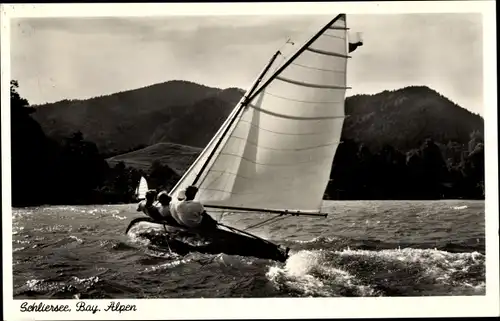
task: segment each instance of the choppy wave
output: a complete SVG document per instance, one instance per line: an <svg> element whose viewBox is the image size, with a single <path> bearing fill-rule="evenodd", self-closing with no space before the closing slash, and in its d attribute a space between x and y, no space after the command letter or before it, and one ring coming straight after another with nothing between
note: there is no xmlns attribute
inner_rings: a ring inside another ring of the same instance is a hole
<svg viewBox="0 0 500 321"><path fill-rule="evenodd" d="M363 296L416 295L427 287L432 288L433 295L451 294L449 292L463 293L484 294L485 287L484 270L485 256L477 252L467 253L449 253L444 251L423 249L399 249L375 251L345 249L341 251L327 251L323 250L305 251L300 251L292 255L284 266L271 266L266 274L278 289L290 291L300 295L313 296Z"/></svg>
<svg viewBox="0 0 500 321"><path fill-rule="evenodd" d="M30 297L37 296L43 294L52 298L57 298L80 297L82 292L86 292L100 281L98 276L81 279L73 275L69 280L62 281L52 280L29 279L27 282L16 291L18 295L22 295Z"/></svg>
<svg viewBox="0 0 500 321"><path fill-rule="evenodd" d="M459 201L454 202L355 202L335 203L335 216L328 220L293 218L279 225L265 227L253 232L291 248L291 257L283 263L249 257L192 253L181 255L172 252L162 244L162 231L147 226L136 228L126 235L124 231L129 221L137 216L132 205L90 206L60 206L18 209L13 212L13 239L14 297L19 298L135 298L208 297L376 296L483 295L485 291L484 203ZM249 217L235 215L227 224L239 227L251 225L265 217L256 215Z"/></svg>

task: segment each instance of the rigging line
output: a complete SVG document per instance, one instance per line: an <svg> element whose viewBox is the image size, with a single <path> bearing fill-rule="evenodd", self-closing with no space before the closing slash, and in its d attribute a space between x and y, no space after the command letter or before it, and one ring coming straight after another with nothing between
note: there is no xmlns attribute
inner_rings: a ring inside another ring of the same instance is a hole
<svg viewBox="0 0 500 321"><path fill-rule="evenodd" d="M285 47L290 44L293 46L294 42L291 41L291 37L288 37L286 42L278 49L279 54L276 58L271 64L270 68L268 69L271 71L271 75L278 70L283 62L286 62L287 58L282 52ZM265 75L264 75L259 83L259 84L263 81L265 80ZM259 88L257 86L255 89Z"/></svg>
<svg viewBox="0 0 500 321"><path fill-rule="evenodd" d="M282 52L282 49L286 47L287 45L291 44L293 47L294 43L295 42L291 41L291 37L289 36L288 35L287 39L281 46L278 50L280 52Z"/></svg>
<svg viewBox="0 0 500 321"><path fill-rule="evenodd" d="M165 240L167 244L168 250L169 248L170 253L172 253L172 251L169 245L168 239L166 237ZM164 228L165 233L168 234L168 232L165 224L162 224Z"/></svg>
<svg viewBox="0 0 500 321"><path fill-rule="evenodd" d="M245 228L244 231L247 231L251 229L255 229L263 226L267 224L266 223L269 225L273 223L273 220L276 221L277 217L273 217L270 219L268 219L264 221Z"/></svg>
<svg viewBox="0 0 500 321"><path fill-rule="evenodd" d="M269 223L268 225L274 224L279 221L283 220L291 216L284 215L280 217L279 217L275 220ZM263 226L262 224L261 226Z"/></svg>
<svg viewBox="0 0 500 321"><path fill-rule="evenodd" d="M249 179L253 179L252 177L248 177L241 175L232 172L219 170L213 169L211 169L210 172L216 172L224 174L227 174L242 178ZM200 186L199 190L206 189Z"/></svg>
<svg viewBox="0 0 500 321"><path fill-rule="evenodd" d="M267 244L275 246L277 245L273 243L257 236L245 231L241 230L235 228L221 223L217 223L217 224L226 228L234 232L238 232L254 238L259 240L266 244Z"/></svg>
<svg viewBox="0 0 500 321"><path fill-rule="evenodd" d="M286 219L289 216L282 214L277 216L263 222L258 223L246 228L245 230L249 230L248 229L261 227L265 225L270 225L282 220ZM274 221L271 220L274 219Z"/></svg>
<svg viewBox="0 0 500 321"><path fill-rule="evenodd" d="M280 53L284 47L285 48L288 45L294 46L295 44L291 39L291 37L289 36L286 41L279 49ZM286 58L283 54L284 59L286 59ZM274 70L276 70L279 66L276 66L278 67Z"/></svg>
<svg viewBox="0 0 500 321"><path fill-rule="evenodd" d="M207 184L207 178L208 180L211 172L212 172L212 169L209 169L206 174L200 182L198 188L201 189L208 190L212 190L209 187L218 182L222 182L226 187L228 183L228 182L226 178L228 177L224 175L227 171L228 170L222 171L213 171L213 172L217 173L221 173L217 176L213 177L214 176L213 174ZM216 158L214 162L215 165L215 161L216 163L218 158ZM234 164L232 163L231 166L229 164L228 167L230 167ZM202 186L206 186L203 189Z"/></svg>
<svg viewBox="0 0 500 321"><path fill-rule="evenodd" d="M271 221L281 217L284 214L279 214L263 221L247 227L243 230L245 231L249 229L259 227Z"/></svg>
<svg viewBox="0 0 500 321"><path fill-rule="evenodd" d="M295 44L291 39L291 37L288 37L286 41L279 49L280 52L282 52L283 48L284 48L288 45L294 46ZM273 70L273 72L276 72L280 66L280 64L284 61L285 63L287 58L284 54L281 54L282 62L278 63Z"/></svg>
<svg viewBox="0 0 500 321"><path fill-rule="evenodd" d="M222 222L223 217L224 219L225 212L222 212L220 217L218 221L217 220L218 224L220 222Z"/></svg>
<svg viewBox="0 0 500 321"><path fill-rule="evenodd" d="M219 175L215 177L210 181L206 184L204 185L208 186L202 189L205 190L213 190L207 187L209 187L213 184L214 184L220 180L223 180L225 172L221 171L219 171ZM206 182L209 175L210 171L209 172L203 179L200 184L199 189L201 189L201 186ZM226 179L225 184L227 184L227 180Z"/></svg>

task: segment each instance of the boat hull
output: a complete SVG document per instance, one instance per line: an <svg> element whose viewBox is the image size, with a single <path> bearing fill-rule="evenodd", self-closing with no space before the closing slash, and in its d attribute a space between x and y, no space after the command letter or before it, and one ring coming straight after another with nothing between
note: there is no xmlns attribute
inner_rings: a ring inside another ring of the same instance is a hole
<svg viewBox="0 0 500 321"><path fill-rule="evenodd" d="M147 238L154 245L167 248L176 253L181 255L185 255L191 252L196 252L208 254L218 254L223 253L229 255L235 255L268 259L283 262L288 258L288 251L289 249L257 237L250 235L245 235L238 230L228 227L230 230L223 226L208 230L188 229L181 227L156 222L148 218L141 218L140 221L132 221L127 231L134 225L140 222L148 222L159 225L163 230L160 234L158 230L148 230L138 233L139 236Z"/></svg>

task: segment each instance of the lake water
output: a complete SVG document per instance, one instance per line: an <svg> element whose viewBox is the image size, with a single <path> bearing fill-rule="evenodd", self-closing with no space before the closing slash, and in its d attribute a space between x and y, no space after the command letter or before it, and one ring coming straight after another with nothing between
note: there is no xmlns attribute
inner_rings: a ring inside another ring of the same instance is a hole
<svg viewBox="0 0 500 321"><path fill-rule="evenodd" d="M327 218L289 217L277 223L249 231L255 234L291 248L291 257L284 263L248 257L191 253L183 257L157 247L138 235L141 230L154 228L146 223L142 224L125 236L124 232L130 220L141 215L135 211L135 205L59 206L13 209L13 270L14 298L55 298L187 298L341 296L422 296L445 295L485 295L485 246L484 201L445 201L354 201L325 202L324 211L331 213ZM224 216L223 223L240 229L268 218L266 214L234 214Z"/></svg>

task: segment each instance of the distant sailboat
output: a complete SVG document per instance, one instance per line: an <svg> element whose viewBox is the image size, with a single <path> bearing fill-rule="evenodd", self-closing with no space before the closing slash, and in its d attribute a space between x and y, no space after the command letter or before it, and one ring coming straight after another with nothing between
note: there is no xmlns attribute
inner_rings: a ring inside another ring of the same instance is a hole
<svg viewBox="0 0 500 321"><path fill-rule="evenodd" d="M143 177L142 176L136 189L135 192L135 196L137 200L141 200L145 199L145 195L148 190L148 185L146 179Z"/></svg>
<svg viewBox="0 0 500 321"><path fill-rule="evenodd" d="M328 214L320 213L324 192L328 184L333 160L338 146L345 116L344 105L346 86L346 73L348 54L363 43L359 37L354 44L347 40L346 15L340 14L325 25L280 65L275 66L276 59L282 52L276 52L259 76L203 151L170 192L173 199L182 190L191 185L199 188L196 199L202 203L208 212L221 212L267 213L276 215L265 222L291 215L304 215L324 217ZM214 236L212 248L194 249L205 252L246 255L284 261L288 256L288 250L248 233L221 224L219 230L228 229L227 234ZM296 44L287 39L287 44Z"/></svg>

